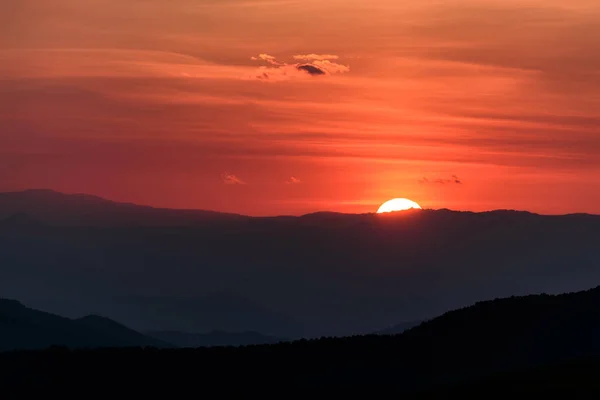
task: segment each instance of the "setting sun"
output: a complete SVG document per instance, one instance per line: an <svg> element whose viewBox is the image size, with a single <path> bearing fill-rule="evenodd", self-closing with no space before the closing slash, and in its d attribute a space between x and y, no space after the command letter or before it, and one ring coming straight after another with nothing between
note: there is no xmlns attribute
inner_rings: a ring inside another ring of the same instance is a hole
<svg viewBox="0 0 600 400"><path fill-rule="evenodd" d="M377 213L384 213L398 211L402 211L412 209L421 209L420 205L413 201L405 198L396 198L388 201L382 204L378 209Z"/></svg>

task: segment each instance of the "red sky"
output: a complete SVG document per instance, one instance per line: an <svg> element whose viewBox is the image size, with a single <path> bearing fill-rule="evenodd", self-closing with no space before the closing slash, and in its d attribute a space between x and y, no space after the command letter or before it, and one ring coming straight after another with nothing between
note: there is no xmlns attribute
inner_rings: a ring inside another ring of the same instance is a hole
<svg viewBox="0 0 600 400"><path fill-rule="evenodd" d="M600 3L596 0L409 0L51 0L0 0L0 191L40 188L95 194L115 200L178 208L200 208L256 215L299 214L320 210L369 213L390 197L409 197L425 207L476 211L507 208L545 213L600 212Z"/></svg>

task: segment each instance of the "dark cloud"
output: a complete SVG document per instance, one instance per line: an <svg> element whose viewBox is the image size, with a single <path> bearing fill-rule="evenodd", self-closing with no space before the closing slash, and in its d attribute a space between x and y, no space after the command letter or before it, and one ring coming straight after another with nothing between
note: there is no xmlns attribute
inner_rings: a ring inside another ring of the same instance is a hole
<svg viewBox="0 0 600 400"><path fill-rule="evenodd" d="M325 75L326 73L325 71L314 65L310 64L300 64L302 65L297 65L296 68L301 71L304 71L311 75Z"/></svg>
<svg viewBox="0 0 600 400"><path fill-rule="evenodd" d="M452 175L451 178L443 179L444 178L431 179L424 177L418 181L420 182L418 183L425 184L461 184L463 183L461 179L456 175Z"/></svg>

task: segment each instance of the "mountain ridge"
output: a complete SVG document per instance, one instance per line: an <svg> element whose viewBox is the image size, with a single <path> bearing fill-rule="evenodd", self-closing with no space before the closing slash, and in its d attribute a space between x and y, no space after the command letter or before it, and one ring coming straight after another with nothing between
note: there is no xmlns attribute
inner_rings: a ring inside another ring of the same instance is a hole
<svg viewBox="0 0 600 400"><path fill-rule="evenodd" d="M78 319L72 319L27 307L19 301L1 298L0 303L0 351L44 349L53 346L64 346L72 348L120 347L135 346L172 347L174 346L162 340L141 334L115 321L102 317L91 315Z"/></svg>
<svg viewBox="0 0 600 400"><path fill-rule="evenodd" d="M546 216L524 212L499 211L482 213L418 210L388 214L360 214L320 213L302 217L203 217L191 218L185 213L107 212L85 205L58 207L59 213L45 211L51 222L40 225L22 216L0 224L0 262L2 275L0 293L54 313L73 317L82 315L72 307L84 308L124 323L138 330L171 330L203 332L213 329L232 331L254 330L272 336L291 337L373 333L402 321L421 320L484 298L546 292L556 293L585 288L589 282L600 282L600 271L597 267L597 244L600 240L600 217L580 215ZM201 298L217 291L234 294L260 306L246 319L243 304L209 301L188 303L185 316L162 309L152 298ZM129 312L131 293L149 300ZM3 208L0 200L0 214L23 210Z"/></svg>
<svg viewBox="0 0 600 400"><path fill-rule="evenodd" d="M112 200L101 196L82 193L67 193L58 191L51 189L26 189L19 191L12 191L0 192L0 212L1 210L3 197L11 196L18 197L24 196L30 199L37 198L41 200L58 200L75 199L95 202L96 204L116 206L138 208L147 210L189 213L203 213L227 216L234 216L252 219L320 217L359 216L373 215L377 213L346 213L334 211L322 210L299 215L291 215L253 216L235 213L218 211L206 209L158 207L144 204ZM600 216L599 214L584 213L544 214L532 212L524 210L510 209L496 209L474 212L475 211L456 210L445 208L433 209L427 208L422 210L406 210L409 212L447 212L467 214L513 213L528 214L538 216L556 217L567 216Z"/></svg>

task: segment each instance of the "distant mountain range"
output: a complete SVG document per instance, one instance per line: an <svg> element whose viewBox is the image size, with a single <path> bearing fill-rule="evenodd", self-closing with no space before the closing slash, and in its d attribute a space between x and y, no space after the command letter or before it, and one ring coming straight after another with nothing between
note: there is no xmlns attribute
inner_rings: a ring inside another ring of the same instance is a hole
<svg viewBox="0 0 600 400"><path fill-rule="evenodd" d="M285 315L260 306L245 298L225 293L214 293L209 295L194 297L134 296L114 297L110 299L98 297L84 297L78 302L61 299L31 301L26 304L33 307L74 318L91 312L107 316L118 321L126 321L127 325L142 332L152 330L188 332L209 332L214 331L233 332L264 331L279 333L282 337L286 333L299 332L302 328L299 323Z"/></svg>
<svg viewBox="0 0 600 400"><path fill-rule="evenodd" d="M15 215L26 215L33 220L64 226L101 226L105 227L128 226L184 226L215 221L237 221L247 219L245 216L200 210L182 210L164 209L125 203L114 202L95 196L83 194L65 194L45 189L35 189L19 192L12 192L0 193L0 220L9 218Z"/></svg>
<svg viewBox="0 0 600 400"><path fill-rule="evenodd" d="M81 348L128 347L186 348L224 346L240 346L266 344L270 344L288 341L288 339L263 335L257 332L236 332L214 331L207 333L192 333L172 331L153 331L142 334L108 318L95 315L90 315L80 318L72 319L29 308L15 300L0 299L0 351L19 350L39 350L57 346L62 346L74 349Z"/></svg>
<svg viewBox="0 0 600 400"><path fill-rule="evenodd" d="M139 333L109 319L92 315L77 319L70 319L28 308L16 300L0 299L0 351L43 349L53 346L65 346L71 348L124 347L150 346L155 347L174 347L171 344L159 339Z"/></svg>
<svg viewBox="0 0 600 400"><path fill-rule="evenodd" d="M33 307L73 318L92 312L124 323L138 331L158 330L167 331L202 332L221 330L232 332L256 331L269 336L289 338L350 335L376 332L402 321L421 321L486 298L537 293L559 293L584 289L590 282L600 282L597 244L600 240L600 216L580 214L548 216L516 211L497 211L477 213L442 210L416 210L385 215L318 213L297 217L257 218L206 211L170 210L116 203L93 196L64 194L43 190L0 194L0 291L5 297L16 298Z"/></svg>

